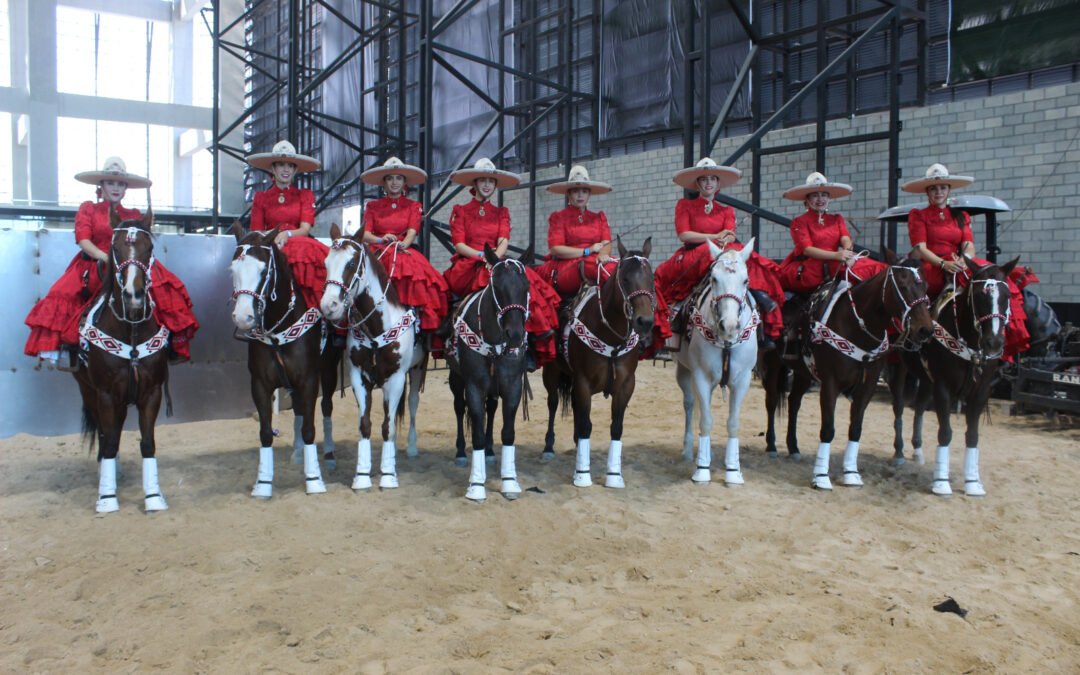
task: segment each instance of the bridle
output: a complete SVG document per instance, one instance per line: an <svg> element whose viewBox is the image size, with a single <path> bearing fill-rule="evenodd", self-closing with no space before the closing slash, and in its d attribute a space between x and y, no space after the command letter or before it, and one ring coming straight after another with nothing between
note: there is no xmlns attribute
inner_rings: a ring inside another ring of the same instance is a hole
<svg viewBox="0 0 1080 675"><path fill-rule="evenodd" d="M381 297L374 303L372 309L360 319L354 321L351 316L355 306L354 301L361 293L361 283L364 279L368 270L368 253L363 244L346 237L340 237L331 244L331 250L342 250L349 246L354 250L353 258L358 256L360 260L354 273L348 284L332 279L326 279L326 286L335 286L341 289L342 301L346 308L346 326L334 324L338 328L358 329L363 330L362 325L379 310L384 303L390 284L390 279L393 272L393 268L388 272L386 285L382 289ZM397 249L395 245L384 249L383 254L391 248Z"/></svg>
<svg viewBox="0 0 1080 675"><path fill-rule="evenodd" d="M273 246L265 244L239 244L236 249L233 260L238 261L243 260L253 249L264 250L268 251L266 268L262 275L261 283L257 284L255 289L235 289L231 296L234 301L242 295L251 296L254 301L257 328L252 332L266 334L272 334L276 332L291 314L294 308L296 300L295 292L290 289L290 295L289 304L286 310L274 325L268 329L262 327L265 317L265 311L269 302L277 302L277 267L276 258Z"/></svg>
<svg viewBox="0 0 1080 675"><path fill-rule="evenodd" d="M635 255L630 255L617 260L614 278L617 289L623 297L623 313L627 323L627 333L623 336L611 326L604 314L603 303L599 297L597 302L602 324L625 343L629 338L631 331L631 319L633 312L632 301L638 297L645 296L649 298L652 310L655 314L657 303L655 293L647 288L641 288L627 293L623 285L622 278L623 262L630 260L636 260L651 270L651 262L643 256ZM598 265L598 270L603 266Z"/></svg>
<svg viewBox="0 0 1080 675"><path fill-rule="evenodd" d="M896 279L896 271L906 271L912 274L917 282L922 280L918 270L902 265L891 265L886 271L886 275L882 285L881 303L882 307L887 306L887 296L889 288L893 290L899 303L904 308L900 317L892 317L891 322L900 333L908 333L911 317L911 313L917 306L924 305L929 306L929 299L925 293L909 303ZM875 336L869 330L863 318L859 315L852 291L854 287L849 287L847 293L851 306L851 310L856 319L861 330L868 336L875 340L879 341L888 340L888 332L882 337Z"/></svg>
<svg viewBox="0 0 1080 675"><path fill-rule="evenodd" d="M118 259L115 245L110 247L110 256L115 269L114 276L115 285L121 292L124 286L123 275L124 270L130 266L135 266L143 272L145 280L144 289L146 299L143 304L141 317L129 317L126 303L120 302L120 312L118 313L115 304L116 297L114 293L109 301L110 310L118 320L131 324L141 323L149 319L153 314L155 306L150 291L152 284L152 270L155 260L153 253L151 234L143 229L135 227L115 228L114 235L122 231L125 235L124 241L127 245L133 247L140 234L144 235L151 239L150 257L147 263L133 257L122 260Z"/></svg>
<svg viewBox="0 0 1080 675"><path fill-rule="evenodd" d="M986 323L994 319L1001 319L1003 333L1011 318L1011 306L1009 302L1010 292L1006 281L994 279L976 279L972 278L969 282L966 291L968 295L967 303L972 317L972 325L976 334L981 338ZM986 314L980 315L975 306L975 285L981 285L983 293L989 295L992 288L996 288L998 292L998 298L1005 298L1005 312L993 311ZM961 337L958 312L954 312L954 326L957 337ZM1002 349L995 354L986 354L983 359L990 360L1000 358L1004 350L1004 343Z"/></svg>
<svg viewBox="0 0 1080 675"><path fill-rule="evenodd" d="M524 321L528 321L531 292L527 290L524 305L515 303L501 303L498 297L494 277L496 270L500 267L505 265L524 276L526 272L525 265L516 259L506 259L489 266L490 280L485 290L489 290L493 302L497 310L496 323L500 330L504 332L503 321L504 315L511 310L518 310L523 313ZM480 307L478 303L477 314L479 320Z"/></svg>
<svg viewBox="0 0 1080 675"><path fill-rule="evenodd" d="M711 302L711 311L714 321L714 326L720 326L721 320L721 301L726 300L731 300L735 302L737 307L737 314L740 318L740 326L743 309L749 306L746 292L741 296L734 293L727 292L713 295ZM725 258L722 253L713 262L709 272L711 278L714 268L722 265L726 271L734 272L738 262L730 257ZM750 331L743 329L734 341L725 340L717 343L728 350L736 344L745 341L749 336ZM749 323L756 328L757 317L752 309ZM710 287L713 280L710 279Z"/></svg>

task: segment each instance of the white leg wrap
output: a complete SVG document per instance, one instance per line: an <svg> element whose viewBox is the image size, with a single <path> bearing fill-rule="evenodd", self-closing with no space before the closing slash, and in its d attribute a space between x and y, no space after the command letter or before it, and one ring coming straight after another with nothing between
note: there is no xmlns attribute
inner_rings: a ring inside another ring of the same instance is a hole
<svg viewBox="0 0 1080 675"><path fill-rule="evenodd" d="M626 487L622 474L621 467L622 441L611 440L609 448L607 471L605 479L605 486L609 488L621 489Z"/></svg>
<svg viewBox="0 0 1080 675"><path fill-rule="evenodd" d="M269 499L272 495L272 484L274 473L274 451L273 447L261 447L259 450L259 460L257 476L257 481L252 490L251 495L253 497L263 499Z"/></svg>
<svg viewBox="0 0 1080 675"><path fill-rule="evenodd" d="M357 458L357 469L352 486L352 490L369 490L372 486L371 474L372 470L371 447L370 439L361 438L358 443Z"/></svg>
<svg viewBox="0 0 1080 675"><path fill-rule="evenodd" d="M698 450L695 470L692 475L692 481L696 483L707 483L711 481L711 474L710 470L711 460L711 436L700 436L698 439Z"/></svg>
<svg viewBox="0 0 1080 675"><path fill-rule="evenodd" d="M486 500L486 491L485 487L486 477L486 470L485 449L473 449L471 459L471 467L469 479L469 486L466 493L466 498L475 501L480 502Z"/></svg>
<svg viewBox="0 0 1080 675"><path fill-rule="evenodd" d="M965 450L964 466L965 482L965 493L967 496L980 497L985 496L986 492L979 475L979 449L976 447L970 447Z"/></svg>
<svg viewBox="0 0 1080 675"><path fill-rule="evenodd" d="M501 491L504 497L511 500L515 499L521 494L522 490L517 480L515 461L516 451L515 446L501 446Z"/></svg>
<svg viewBox="0 0 1080 675"><path fill-rule="evenodd" d="M575 468L575 473L573 481L574 485L578 487L588 487L592 485L590 470L590 439L579 439L577 444Z"/></svg>
<svg viewBox="0 0 1080 675"><path fill-rule="evenodd" d="M159 486L158 467L156 458L143 458L142 463L142 474L144 494L144 505L147 512L166 510L168 506Z"/></svg>
<svg viewBox="0 0 1080 675"><path fill-rule="evenodd" d="M398 480L396 474L396 447L394 441L384 441L382 448L380 485L380 489L393 489L398 487Z"/></svg>
<svg viewBox="0 0 1080 675"><path fill-rule="evenodd" d="M102 459L99 464L99 496L96 502L95 510L99 513L106 513L118 511L118 500L116 494L116 483L117 459Z"/></svg>
<svg viewBox="0 0 1080 675"><path fill-rule="evenodd" d="M292 462L295 464L303 464L304 460L303 455L304 446L301 429L303 422L303 417L297 414L294 418L294 440Z"/></svg>
<svg viewBox="0 0 1080 675"><path fill-rule="evenodd" d="M725 449L725 484L729 486L736 486L743 485L745 481L741 472L739 443L739 439L735 437L729 437Z"/></svg>
<svg viewBox="0 0 1080 675"><path fill-rule="evenodd" d="M912 458L914 462L918 465L925 465L925 460L922 448L918 447L919 448L913 448L912 453Z"/></svg>
<svg viewBox="0 0 1080 675"><path fill-rule="evenodd" d="M842 484L851 487L860 487L864 484L858 470L858 461L859 442L849 440L845 449L843 460L843 469Z"/></svg>
<svg viewBox="0 0 1080 675"><path fill-rule="evenodd" d="M828 474L829 470L829 462L831 443L820 443L817 453L814 466L814 473L812 481L812 487L823 490L832 490L832 485Z"/></svg>
<svg viewBox="0 0 1080 675"><path fill-rule="evenodd" d="M314 444L303 446L305 485L307 494L321 494L326 492L326 487L321 475L319 460L318 447Z"/></svg>
<svg viewBox="0 0 1080 675"><path fill-rule="evenodd" d="M933 494L941 496L947 496L953 494L949 482L949 449L946 445L937 447L936 462L932 490Z"/></svg>

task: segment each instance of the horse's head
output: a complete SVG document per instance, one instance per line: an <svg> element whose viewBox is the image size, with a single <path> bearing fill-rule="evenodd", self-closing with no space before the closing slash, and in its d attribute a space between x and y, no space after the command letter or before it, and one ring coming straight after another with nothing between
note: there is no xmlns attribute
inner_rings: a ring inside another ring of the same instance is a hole
<svg viewBox="0 0 1080 675"><path fill-rule="evenodd" d="M507 346L512 348L524 345L525 335L525 324L527 319L530 289L524 261L532 257L532 244L519 259L508 258L500 261L489 245L485 243L484 254L491 276L489 284L497 313L497 323L504 334Z"/></svg>
<svg viewBox="0 0 1080 675"><path fill-rule="evenodd" d="M1010 301L1010 292L1006 279L1020 259L1016 258L1002 266L991 264L980 266L965 256L964 260L971 273L971 278L965 292L967 297L963 308L957 306L957 311L964 321L971 321L971 326L978 337L978 349L985 359L997 359L1002 355L1005 344L1005 330L1011 316ZM959 329L966 330L962 324Z"/></svg>
<svg viewBox="0 0 1080 675"><path fill-rule="evenodd" d="M708 244L714 261L710 269L710 283L713 306L713 315L716 321L718 337L725 342L733 342L738 339L740 328L740 316L744 305L747 301L749 285L747 263L755 242L753 237L740 252L733 249L723 251L710 240Z"/></svg>
<svg viewBox="0 0 1080 675"><path fill-rule="evenodd" d="M274 240L278 233L278 228L268 232L245 232L240 222L235 222L231 230L238 242L230 266L233 279L232 298L236 301L232 315L235 326L242 331L249 331L261 325L269 302L275 299L278 273L279 257L275 249Z"/></svg>
<svg viewBox="0 0 1080 675"><path fill-rule="evenodd" d="M133 321L143 321L152 314L153 304L148 292L152 283L153 243L151 232L153 221L153 212L149 209L141 220L126 220L121 222L115 210L111 211L110 221L113 231L110 256L111 283L115 284L114 293L119 291L123 312L123 318Z"/></svg>
<svg viewBox="0 0 1080 675"><path fill-rule="evenodd" d="M884 247L883 256L889 267L883 274L882 301L886 314L890 317L895 327L905 334L908 340L919 346L933 334L933 324L929 311L929 300L927 296L927 284L921 274L921 263L917 260L907 257L900 259L891 249Z"/></svg>
<svg viewBox="0 0 1080 675"><path fill-rule="evenodd" d="M320 308L324 316L332 321L340 321L347 313L357 295L366 285L370 267L367 251L363 243L365 227L361 226L352 236L344 236L339 226L335 222L330 229L332 244L326 260L327 278L324 293L320 304Z"/></svg>
<svg viewBox="0 0 1080 675"><path fill-rule="evenodd" d="M617 237L617 247L619 259L613 278L617 290L623 298L624 312L630 326L647 345L650 341L655 320L656 299L653 272L648 258L651 252L651 237L645 239L641 251L628 251L622 243L621 238Z"/></svg>

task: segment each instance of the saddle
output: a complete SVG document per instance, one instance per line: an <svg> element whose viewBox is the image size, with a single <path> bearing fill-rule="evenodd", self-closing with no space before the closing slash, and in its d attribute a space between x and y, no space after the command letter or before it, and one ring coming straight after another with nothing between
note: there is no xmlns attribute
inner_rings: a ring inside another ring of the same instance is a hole
<svg viewBox="0 0 1080 675"><path fill-rule="evenodd" d="M822 319L834 296L840 288L839 280L834 279L824 283L809 294L792 294L786 299L782 309L784 327L781 338L781 358L790 359L799 359L810 352L810 327L813 321Z"/></svg>

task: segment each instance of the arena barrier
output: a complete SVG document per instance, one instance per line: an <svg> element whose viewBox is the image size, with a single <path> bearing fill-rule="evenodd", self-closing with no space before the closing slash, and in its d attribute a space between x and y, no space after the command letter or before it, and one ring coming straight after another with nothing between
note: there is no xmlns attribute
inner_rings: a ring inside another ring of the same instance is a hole
<svg viewBox="0 0 1080 675"><path fill-rule="evenodd" d="M23 322L33 304L48 291L78 251L71 230L48 230L28 231L4 229L0 231L0 287L3 291L3 325L0 329L0 390L5 398L0 408L0 439L19 433L49 436L81 431L81 402L76 383L70 373L36 368L37 360L22 354L29 330ZM173 402L173 417L165 417L163 404L158 424L247 417L254 410L246 364L246 345L234 339L230 300L232 284L229 266L236 244L232 235L160 234L156 238L154 254L187 285L201 327L192 344L192 362L171 368L169 384ZM125 429L137 431L137 415L130 409Z"/></svg>

